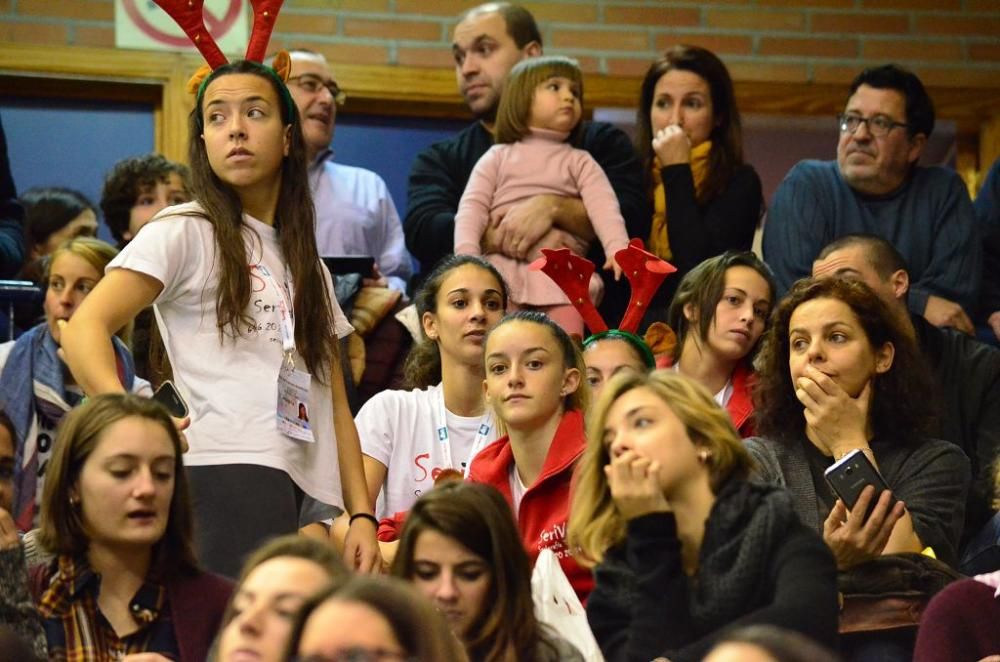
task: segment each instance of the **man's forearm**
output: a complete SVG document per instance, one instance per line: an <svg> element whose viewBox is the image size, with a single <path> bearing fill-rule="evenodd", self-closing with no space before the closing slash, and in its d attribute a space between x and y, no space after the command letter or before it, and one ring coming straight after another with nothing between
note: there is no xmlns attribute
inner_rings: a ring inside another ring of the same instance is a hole
<svg viewBox="0 0 1000 662"><path fill-rule="evenodd" d="M577 198L562 197L558 199L553 216L554 225L590 243L595 239L596 235L583 202Z"/></svg>

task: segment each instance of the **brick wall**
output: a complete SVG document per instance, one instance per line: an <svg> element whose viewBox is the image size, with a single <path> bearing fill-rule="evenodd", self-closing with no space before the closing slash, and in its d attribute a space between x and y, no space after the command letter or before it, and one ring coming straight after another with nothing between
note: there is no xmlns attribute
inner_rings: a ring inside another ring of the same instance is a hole
<svg viewBox="0 0 1000 662"><path fill-rule="evenodd" d="M1000 86L1000 0L675 0L542 0L525 3L539 20L548 52L576 56L587 71L612 75L639 76L656 53L679 41L703 45L722 55L738 81L841 82L850 78L865 64L894 60L914 68L931 86ZM460 0L286 0L272 42L277 45L304 45L322 51L334 62L450 68L448 43L455 14L477 3ZM2 41L113 47L113 0L0 0L0 37Z"/></svg>

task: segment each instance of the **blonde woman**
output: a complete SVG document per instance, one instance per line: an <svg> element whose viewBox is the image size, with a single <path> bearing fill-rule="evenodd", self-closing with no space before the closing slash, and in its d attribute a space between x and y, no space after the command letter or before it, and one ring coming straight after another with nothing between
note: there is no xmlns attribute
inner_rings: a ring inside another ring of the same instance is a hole
<svg viewBox="0 0 1000 662"><path fill-rule="evenodd" d="M61 345L61 324L70 319L104 275L105 267L117 256L117 249L104 241L89 237L76 237L59 245L50 255L44 269L45 296L43 306L46 320L30 329L15 341L0 344L0 408L11 420L15 444L14 503L13 514L19 528L25 532L35 526L44 483L45 471L53 453L57 427L65 414L82 400L83 393L58 353ZM127 346L131 323L119 330L113 341L116 375L124 390L146 395L153 395L149 383L136 376L133 359Z"/></svg>
<svg viewBox="0 0 1000 662"><path fill-rule="evenodd" d="M569 547L579 550L581 563L596 567L596 585L587 605L588 621L608 661L667 657L673 662L701 659L726 629L734 625L773 624L804 633L827 645L835 645L837 628L836 573L832 557L817 535L798 522L789 495L782 490L749 482L750 458L729 418L703 386L668 370L648 374L628 373L615 377L606 387L592 414L569 522Z"/></svg>

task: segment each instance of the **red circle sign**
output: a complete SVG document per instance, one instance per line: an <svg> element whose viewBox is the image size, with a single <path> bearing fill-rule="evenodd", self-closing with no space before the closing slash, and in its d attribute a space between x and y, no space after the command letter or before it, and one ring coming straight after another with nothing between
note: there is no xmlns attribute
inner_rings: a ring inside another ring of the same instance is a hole
<svg viewBox="0 0 1000 662"><path fill-rule="evenodd" d="M123 7L131 20L145 35L154 40L163 44L174 47L194 47L187 35L177 36L165 32L150 23L137 6L137 0L122 0ZM205 7L203 14L205 24L212 37L218 40L233 26L240 13L242 6L242 0L229 0L228 5L222 18L218 18Z"/></svg>

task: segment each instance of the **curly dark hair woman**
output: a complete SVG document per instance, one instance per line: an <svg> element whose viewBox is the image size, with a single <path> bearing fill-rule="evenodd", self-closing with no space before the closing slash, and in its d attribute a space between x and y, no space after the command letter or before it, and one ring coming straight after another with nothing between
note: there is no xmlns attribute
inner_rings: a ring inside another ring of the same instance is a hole
<svg viewBox="0 0 1000 662"><path fill-rule="evenodd" d="M754 395L759 436L746 441L763 479L787 486L796 497L795 506L803 522L821 532L843 571L884 554L919 552L930 546L940 560L955 563L969 477L969 461L957 446L925 436L934 411L929 372L913 341L879 297L864 283L834 278L820 281L803 280L796 283L774 313L759 357L759 380ZM849 456L862 463L862 454L890 487L880 494L866 486L855 503L845 504L832 490L823 473L835 462Z"/></svg>

